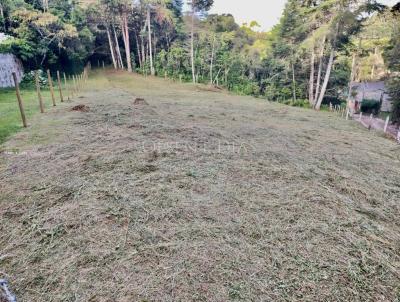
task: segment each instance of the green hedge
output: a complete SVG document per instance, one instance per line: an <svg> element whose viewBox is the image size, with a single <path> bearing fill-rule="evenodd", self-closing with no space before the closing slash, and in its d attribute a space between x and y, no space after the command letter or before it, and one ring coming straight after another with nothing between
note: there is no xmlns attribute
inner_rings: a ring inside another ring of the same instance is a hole
<svg viewBox="0 0 400 302"><path fill-rule="evenodd" d="M364 99L361 104L361 111L364 113L373 113L374 115L379 114L381 108L381 104L380 101L378 101L370 99Z"/></svg>

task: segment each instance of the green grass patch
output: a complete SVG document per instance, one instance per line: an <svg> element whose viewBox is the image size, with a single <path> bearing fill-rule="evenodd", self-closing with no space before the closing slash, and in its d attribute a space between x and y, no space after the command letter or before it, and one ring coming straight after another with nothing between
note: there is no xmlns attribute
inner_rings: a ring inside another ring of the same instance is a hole
<svg viewBox="0 0 400 302"><path fill-rule="evenodd" d="M14 88L8 88L6 89L0 89L0 144L4 143L10 135L14 134L22 128L22 122L17 100L15 90ZM21 94L25 110L25 112L29 125L31 117L35 114L40 113L39 104L35 88L31 87L24 88L21 88ZM42 94L45 105L45 108L50 108L51 104L51 99L49 90L42 90Z"/></svg>

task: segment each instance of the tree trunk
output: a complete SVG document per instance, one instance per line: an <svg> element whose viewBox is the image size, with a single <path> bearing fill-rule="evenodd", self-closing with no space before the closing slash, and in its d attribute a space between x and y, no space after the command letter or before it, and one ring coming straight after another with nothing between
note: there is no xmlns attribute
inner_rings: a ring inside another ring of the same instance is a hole
<svg viewBox="0 0 400 302"><path fill-rule="evenodd" d="M153 61L155 61L157 57L157 48L158 40L155 32L153 30Z"/></svg>
<svg viewBox="0 0 400 302"><path fill-rule="evenodd" d="M49 4L48 0L43 0L43 8L44 12L47 12L49 9Z"/></svg>
<svg viewBox="0 0 400 302"><path fill-rule="evenodd" d="M375 76L376 65L375 65L377 58L378 54L378 50L376 46L375 49L373 60L371 71L371 80L374 80Z"/></svg>
<svg viewBox="0 0 400 302"><path fill-rule="evenodd" d="M309 102L311 106L314 104L314 86L315 68L315 56L314 47L312 48L311 59L311 64L310 62L311 68L310 72L309 89Z"/></svg>
<svg viewBox="0 0 400 302"><path fill-rule="evenodd" d="M335 49L333 48L332 48L325 76L322 88L318 98L318 102L316 104L315 108L316 110L320 110L322 102L324 98L329 80L334 60L335 53Z"/></svg>
<svg viewBox="0 0 400 302"><path fill-rule="evenodd" d="M108 38L110 50L113 64L115 69L117 69L117 61L116 61L114 49L113 42L111 38L110 30L108 25L106 25L107 36Z"/></svg>
<svg viewBox="0 0 400 302"><path fill-rule="evenodd" d="M141 49L140 54L141 52L142 60L143 68L145 68L146 61L145 48L144 41L142 36L140 36L141 45Z"/></svg>
<svg viewBox="0 0 400 302"><path fill-rule="evenodd" d="M152 38L151 25L151 17L150 6L148 6L147 9L147 21L148 33L148 37L149 51L150 65L151 75L154 76L155 74L155 72L153 64Z"/></svg>
<svg viewBox="0 0 400 302"><path fill-rule="evenodd" d="M293 59L292 66L292 82L293 98L293 102L296 102L297 99L296 94L296 87L295 74L295 70L294 61Z"/></svg>
<svg viewBox="0 0 400 302"><path fill-rule="evenodd" d="M130 48L130 41L128 23L128 17L126 12L123 12L121 15L121 25L123 37L125 47L127 66L128 72L132 72L132 66Z"/></svg>
<svg viewBox="0 0 400 302"><path fill-rule="evenodd" d="M136 31L135 32L135 38L137 50L137 54L140 67L141 68L143 67L141 55L140 50L139 42L138 37Z"/></svg>
<svg viewBox="0 0 400 302"><path fill-rule="evenodd" d="M4 13L3 6L0 2L0 16L3 20L4 18Z"/></svg>
<svg viewBox="0 0 400 302"><path fill-rule="evenodd" d="M320 90L320 83L322 74L323 62L324 55L325 49L326 40L326 36L324 36L323 41L322 39L320 54L319 59L320 59L319 63L317 79L316 87L314 97L313 106L314 104L314 107L317 102L319 96Z"/></svg>
<svg viewBox="0 0 400 302"><path fill-rule="evenodd" d="M5 21L4 18L4 11L3 4L0 3L0 17L1 17L3 21ZM6 22L4 22L3 27L3 31L6 31Z"/></svg>
<svg viewBox="0 0 400 302"><path fill-rule="evenodd" d="M353 86L353 83L355 79L355 75L356 59L356 53L353 54L352 64L351 73L348 88L348 101L350 101L351 97L352 90Z"/></svg>
<svg viewBox="0 0 400 302"><path fill-rule="evenodd" d="M119 44L118 39L114 25L112 25L114 36L116 48L117 58L118 58L118 62L121 68L124 69L124 65L123 63L121 54Z"/></svg>
<svg viewBox="0 0 400 302"><path fill-rule="evenodd" d="M212 86L213 82L213 68L214 58L215 46L216 38L214 34L213 41L211 54L210 71L210 83Z"/></svg>
<svg viewBox="0 0 400 302"><path fill-rule="evenodd" d="M168 32L165 32L165 36L167 45L167 52L171 51L170 50L170 41L169 37Z"/></svg>
<svg viewBox="0 0 400 302"><path fill-rule="evenodd" d="M191 32L191 42L190 40L191 45L190 52L191 58L192 76L193 82L195 85L196 81L195 63L194 61L194 28L195 12L195 8L193 3L192 5L192 9Z"/></svg>

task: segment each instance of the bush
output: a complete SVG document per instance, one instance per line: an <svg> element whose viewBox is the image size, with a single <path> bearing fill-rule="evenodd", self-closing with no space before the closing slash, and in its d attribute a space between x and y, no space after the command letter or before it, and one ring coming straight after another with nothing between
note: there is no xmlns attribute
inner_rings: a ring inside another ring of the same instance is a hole
<svg viewBox="0 0 400 302"><path fill-rule="evenodd" d="M23 78L21 82L21 86L26 87L31 87L35 86L36 81L35 76L35 71L31 71L29 72L24 74ZM38 71L39 75L39 82L41 86L46 86L48 82L46 73L42 70L40 70Z"/></svg>
<svg viewBox="0 0 400 302"><path fill-rule="evenodd" d="M375 115L377 115L380 111L381 105L380 101L378 101L370 99L363 99L362 103L361 104L361 111L364 113L372 113Z"/></svg>
<svg viewBox="0 0 400 302"><path fill-rule="evenodd" d="M305 108L311 108L311 106L308 100L306 100L300 99L295 101L288 99L287 100L281 101L279 102L281 103L289 106Z"/></svg>
<svg viewBox="0 0 400 302"><path fill-rule="evenodd" d="M392 122L400 124L400 77L395 77L390 80L388 84L389 92L393 105L392 114Z"/></svg>

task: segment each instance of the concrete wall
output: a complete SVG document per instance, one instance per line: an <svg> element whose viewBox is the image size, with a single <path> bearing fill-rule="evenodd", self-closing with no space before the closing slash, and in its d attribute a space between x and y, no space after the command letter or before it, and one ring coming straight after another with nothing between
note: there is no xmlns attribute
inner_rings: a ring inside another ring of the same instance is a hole
<svg viewBox="0 0 400 302"><path fill-rule="evenodd" d="M23 67L21 63L14 55L10 54L0 54L0 86L1 88L10 87L14 87L14 83L12 77L12 72L15 72L17 76L19 83L22 79L23 75Z"/></svg>

